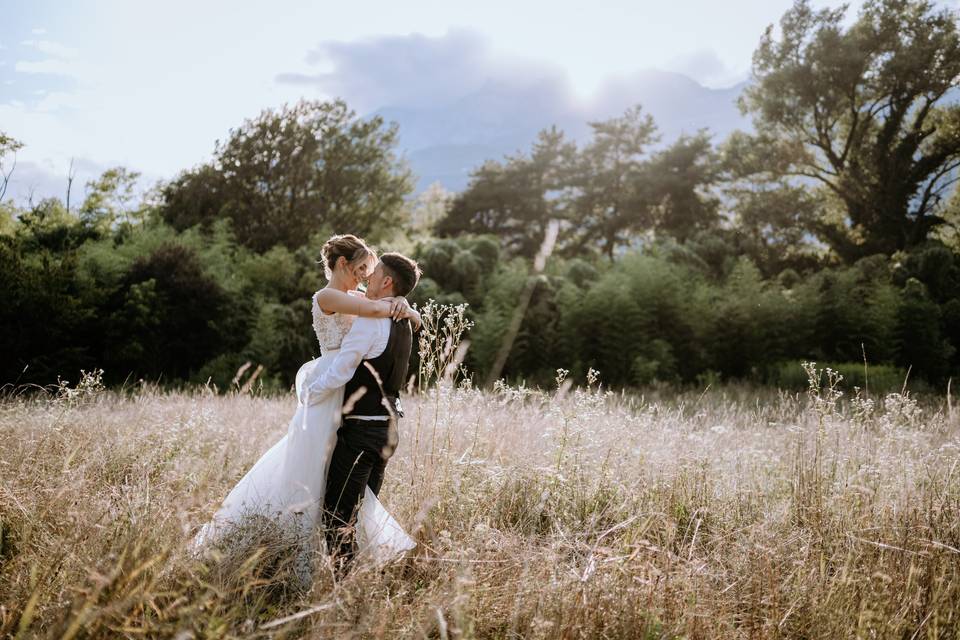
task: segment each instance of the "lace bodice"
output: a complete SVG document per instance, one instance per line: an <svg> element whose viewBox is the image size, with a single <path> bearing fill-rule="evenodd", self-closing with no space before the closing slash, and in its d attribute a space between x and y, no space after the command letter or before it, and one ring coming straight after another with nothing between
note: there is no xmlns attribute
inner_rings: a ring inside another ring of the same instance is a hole
<svg viewBox="0 0 960 640"><path fill-rule="evenodd" d="M336 313L330 315L324 314L317 303L316 294L314 294L312 304L313 326L323 354L329 351L339 349L343 339L350 329L355 316Z"/></svg>

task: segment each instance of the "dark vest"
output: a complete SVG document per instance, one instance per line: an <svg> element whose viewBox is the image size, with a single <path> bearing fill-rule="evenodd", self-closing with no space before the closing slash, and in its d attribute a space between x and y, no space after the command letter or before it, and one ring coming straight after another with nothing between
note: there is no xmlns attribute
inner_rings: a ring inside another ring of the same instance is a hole
<svg viewBox="0 0 960 640"><path fill-rule="evenodd" d="M380 416L389 416L390 412L384 404L384 399L399 417L403 416L399 395L406 382L409 362L412 346L412 331L410 321L404 320L398 323L391 321L390 335L384 352L375 358L363 361L345 387L344 394L345 411L343 415ZM361 389L365 389L364 394L350 406L350 399ZM369 370L368 365L376 371L377 377Z"/></svg>

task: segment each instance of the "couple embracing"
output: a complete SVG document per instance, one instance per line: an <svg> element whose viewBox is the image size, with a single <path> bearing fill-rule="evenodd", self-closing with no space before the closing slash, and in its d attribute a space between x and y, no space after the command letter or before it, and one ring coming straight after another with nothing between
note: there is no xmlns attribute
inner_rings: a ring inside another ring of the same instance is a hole
<svg viewBox="0 0 960 640"><path fill-rule="evenodd" d="M313 326L323 355L302 365L295 378L298 406L285 435L273 445L232 489L213 518L194 538L194 549L220 540L223 534L253 515L270 517L309 541L320 526L336 565L343 569L358 553L383 563L411 549L416 545L378 501L386 464L397 444L397 421L403 415L399 394L406 382L414 327L420 327L420 316L405 299L420 279L417 263L397 253L378 255L360 239L348 234L330 238L321 249L328 285L313 295ZM357 289L361 281L367 284L363 294Z"/></svg>

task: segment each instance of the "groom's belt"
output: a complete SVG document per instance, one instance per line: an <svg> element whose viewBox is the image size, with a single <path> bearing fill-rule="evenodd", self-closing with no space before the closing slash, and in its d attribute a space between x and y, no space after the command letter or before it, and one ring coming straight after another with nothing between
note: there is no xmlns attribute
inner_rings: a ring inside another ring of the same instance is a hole
<svg viewBox="0 0 960 640"><path fill-rule="evenodd" d="M384 421L389 420L390 415L382 405L376 408L382 410L384 413L374 414L346 414L342 417L361 420L374 421ZM384 399L393 406L396 417L400 418L404 417L404 415L400 398L395 396L388 396ZM365 407L368 412L374 407Z"/></svg>

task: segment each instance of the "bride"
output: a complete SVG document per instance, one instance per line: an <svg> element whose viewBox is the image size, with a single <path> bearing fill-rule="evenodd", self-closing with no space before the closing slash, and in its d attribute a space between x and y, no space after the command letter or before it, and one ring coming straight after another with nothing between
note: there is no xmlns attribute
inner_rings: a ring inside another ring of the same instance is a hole
<svg viewBox="0 0 960 640"><path fill-rule="evenodd" d="M343 387L320 403L305 404L306 389L332 362L355 317L410 319L418 327L421 316L402 298L368 300L356 288L368 277L377 261L375 253L360 239L352 235L338 235L330 238L322 247L322 259L328 282L326 287L314 294L312 306L313 326L321 348L321 356L304 364L296 375L297 408L288 426L287 433L263 455L229 493L214 516L195 536L191 547L197 550L217 541L232 527L255 515L276 519L284 528L309 538L320 524L328 466L336 442L343 399ZM357 556L369 557L378 562L385 562L414 547L414 542L384 508L368 486L357 516L356 532Z"/></svg>

